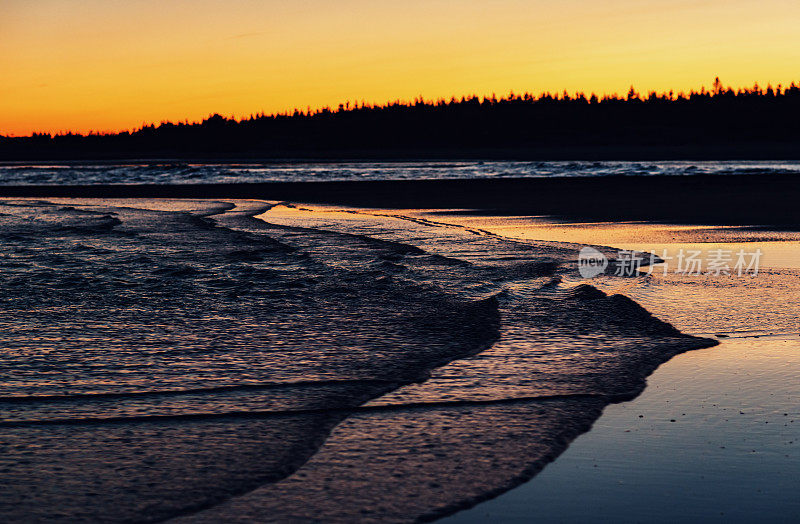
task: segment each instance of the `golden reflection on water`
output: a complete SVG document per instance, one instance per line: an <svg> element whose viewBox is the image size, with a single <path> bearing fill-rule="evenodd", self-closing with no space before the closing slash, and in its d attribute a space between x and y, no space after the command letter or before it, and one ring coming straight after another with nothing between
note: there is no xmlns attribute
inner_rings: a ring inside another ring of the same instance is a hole
<svg viewBox="0 0 800 524"><path fill-rule="evenodd" d="M720 249L735 253L741 250L751 253L761 250L758 275L696 275L676 274L674 266L654 265L651 276L634 280L615 278L594 278L589 283L609 293L624 294L634 299L658 317L668 321L687 333L712 335L717 333L765 335L779 333L798 334L797 312L800 308L800 232L726 226L661 224L641 222L599 223L565 223L546 217L500 217L428 212L423 215L429 219L484 230L498 235L530 241L534 240L576 243L576 252L581 245L601 245L623 250L634 250L674 256L681 251L701 250L704 258L711 251Z"/></svg>
<svg viewBox="0 0 800 524"><path fill-rule="evenodd" d="M527 520L532 515L543 522L581 521L587 513L602 521L630 521L643 507L652 522L696 521L719 522L781 519L800 510L792 495L796 490L800 384L796 378L800 360L797 312L800 308L800 233L736 227L639 223L562 223L543 217L499 217L464 215L426 214L426 218L478 228L512 238L609 246L617 249L674 253L680 250L762 250L761 271L754 277L664 274L660 264L647 279L595 278L588 283L607 292L628 295L658 317L686 332L718 338L720 346L676 355L648 378L648 388L634 401L608 406L593 428L536 479L492 501L443 521L454 524L469 524L491 520Z"/></svg>

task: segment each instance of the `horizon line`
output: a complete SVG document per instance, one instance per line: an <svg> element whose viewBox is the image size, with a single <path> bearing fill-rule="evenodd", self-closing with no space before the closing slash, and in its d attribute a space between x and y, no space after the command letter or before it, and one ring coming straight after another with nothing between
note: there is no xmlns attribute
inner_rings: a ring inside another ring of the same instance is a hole
<svg viewBox="0 0 800 524"><path fill-rule="evenodd" d="M136 133L149 128L158 128L164 125L187 126L201 125L213 118L220 117L226 121L240 123L265 118L313 117L317 115L342 113L360 110L383 109L424 105L435 107L446 104L477 100L482 103L489 101L495 102L522 101L534 102L544 100L568 101L585 99L589 103L600 103L606 101L615 101L646 100L652 97L669 101L675 101L699 95L713 97L729 93L765 95L771 92L776 96L783 96L787 90L800 89L800 81L794 80L789 84L778 83L774 87L770 81L764 88L756 80L752 86L724 86L717 76L710 90L703 83L699 89L658 91L652 90L645 93L645 97L631 85L627 93L611 92L598 93L581 90L570 93L566 89L560 92L542 91L535 93L531 91L515 93L513 89L506 94L498 97L496 93L479 95L475 93L434 98L425 98L422 94L412 99L397 99L374 103L370 103L365 100L345 100L334 107L330 105L302 108L296 107L290 109L268 113L261 111L239 116L233 114L225 115L219 112L211 112L201 120L167 120L143 122L137 127L131 127L112 130L92 130L83 133L70 130L49 131L34 131L27 135L4 134L0 132L0 139L21 138L71 136L110 136Z"/></svg>

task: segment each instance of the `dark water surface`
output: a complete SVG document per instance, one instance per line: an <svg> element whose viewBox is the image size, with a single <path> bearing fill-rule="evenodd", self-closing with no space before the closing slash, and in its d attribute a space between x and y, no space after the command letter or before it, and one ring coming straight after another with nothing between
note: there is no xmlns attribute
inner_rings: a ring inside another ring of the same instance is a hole
<svg viewBox="0 0 800 524"><path fill-rule="evenodd" d="M1 332L0 370L0 521L139 522L180 518L213 522L239 520L411 521L447 514L513 487L530 478L592 424L609 402L637 395L646 375L675 354L714 342L682 334L621 295L607 295L590 286L561 287L558 282L576 273L574 244L510 240L481 230L391 212L315 209L258 201L55 200L4 200L0 205Z"/></svg>

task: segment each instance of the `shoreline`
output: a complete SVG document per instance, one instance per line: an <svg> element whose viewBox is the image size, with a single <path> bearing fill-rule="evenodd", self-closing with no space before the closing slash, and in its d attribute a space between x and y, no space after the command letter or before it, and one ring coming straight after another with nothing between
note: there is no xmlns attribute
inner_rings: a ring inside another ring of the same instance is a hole
<svg viewBox="0 0 800 524"><path fill-rule="evenodd" d="M475 507L440 521L449 524L470 524L492 520L513 523L528 522L533 514L542 522L580 522L588 510L599 519L611 522L658 522L693 521L730 522L730 518L748 521L758 518L787 521L800 516L800 504L792 504L794 489L791 480L800 472L792 461L799 443L797 400L800 392L794 379L800 360L793 302L784 308L776 306L768 289L782 290L784 299L791 301L798 267L786 264L787 259L768 256L780 250L766 249L762 280L690 282L662 277L625 293L660 318L668 321L685 333L697 336L713 335L720 345L674 356L655 369L641 395L626 402L609 404L588 433L578 437L563 454L531 481ZM665 231L651 230L638 239L628 237L643 224L603 224L599 231L570 229L574 225L553 223L542 229L541 221L504 227L487 221L485 228L520 238L568 239L573 242L592 243L605 236L609 245L627 249L646 249L648 235L664 242ZM719 247L730 241L749 242L755 239L725 237L720 231L699 227L691 234L702 237L708 246ZM798 242L788 239L773 242L787 247L796 260ZM599 287L605 290L619 286L612 280ZM743 336L742 325L757 329ZM481 217L467 224L481 228ZM578 511L573 502L579 498L583 501ZM671 238L675 246L687 240Z"/></svg>
<svg viewBox="0 0 800 524"><path fill-rule="evenodd" d="M336 515L359 509L353 502L354 491L363 499L380 501L387 489L409 495L412 507L438 509L415 510L425 519L452 512L518 484L554 458L576 435L586 431L587 400L567 398L547 402L549 411L533 402L528 410L512 404L493 405L479 404L436 406L432 409L392 410L371 409L366 417L357 415L337 426L315 454L292 475L187 518L191 521L216 521L220 515L244 519L303 510L310 496L322 514ZM462 373L476 362L464 357L438 368L426 382L405 387L381 397L400 400L401 406L416 398L478 398L482 395L501 396L520 388L552 387L546 376L540 376L541 385L511 382L509 391L501 389L508 377L530 377L542 372L540 351L550 340L551 352L572 351L574 361L590 368L596 355L590 338L576 336L587 331L608 334L608 342L619 341L619 363L611 363L606 371L617 378L611 383L584 383L582 370L551 370L558 384L572 375L578 391L591 384L603 390L624 391L631 377L614 375L614 371L634 370L646 376L664 363L657 360L703 346L674 348L651 341L653 347L643 348L640 339L643 334L667 336L671 335L630 299L590 293L581 287L563 295L517 282L523 276L547 279L547 274L518 273L525 267L514 266L479 275L483 281L491 275L506 278L518 301L503 304L509 331L490 349L480 353L488 372L481 375ZM389 261L380 257L358 255L354 262L375 265L380 275L401 268L405 275L422 260L416 257L426 251L434 264L419 266L419 271L441 271L441 250L461 252L461 236L450 238L431 221L417 222L401 215L365 214L321 210L314 216L315 210L291 206L274 206L258 217L265 216L264 224L254 222L250 214L217 203L213 203L215 221L227 227L236 226L249 234L264 228L284 243L295 244L323 259L334 255L325 248L338 246L346 238L345 246L363 242L380 250L395 245ZM469 491L459 493L468 503L452 502L443 487L456 482L455 470ZM573 261L573 248L550 245L542 253ZM439 454L397 455L385 451L421 447L439 449ZM369 486L354 490L350 483L360 483L369 467L374 468ZM494 240L464 228L470 244ZM479 389L459 381L459 377L481 376ZM399 485L388 472L405 471L408 485ZM76 212L65 203L53 202L60 214ZM547 316L534 306L536 298L547 302ZM518 252L513 260L533 258L535 251ZM404 227L387 228L383 221L403 220ZM480 461L491 455L493 467L487 472ZM503 487L489 492L474 480ZM575 337L568 340L551 337L560 331ZM493 251L488 246L475 252L478 258ZM538 444L530 432L532 427L542 432ZM369 448L378 434L385 444ZM326 213L340 214L337 227ZM160 203L168 207L176 204L194 206L196 202ZM456 268L474 267L469 264L454 266L446 273L452 276ZM455 425L461 417L473 417L470 423ZM681 346L690 344L689 335L681 335ZM403 238L413 239L409 247L402 248ZM307 239L292 232L299 226ZM362 225L344 223L348 220L363 220ZM91 233L104 236L107 227ZM624 319L608 325L606 318ZM529 344L530 350L521 349L520 342ZM87 214L106 220L108 216ZM527 461L529 469L519 469ZM490 472L495 478L482 477Z"/></svg>
<svg viewBox="0 0 800 524"><path fill-rule="evenodd" d="M124 274L142 270L171 301L178 293L182 304L202 290L202 304L213 304L207 316L218 316L214 300L225 299L236 318L253 315L239 330L228 323L210 324L243 349L237 359L257 359L240 368L241 380L251 380L265 360L273 365L260 371L273 378L274 368L294 364L298 359L283 360L283 352L259 354L281 330L264 327L297 325L298 308L274 308L274 315L288 310L292 320L263 316L260 288L271 294L282 282L272 267L288 268L285 298L309 296L308 338L298 338L304 349L324 336L303 361L339 357L341 350L328 357L325 348L359 336L356 348L379 343L375 350L355 354L365 372L353 371L349 360L341 366L343 377L400 380L398 373L408 368L409 384L380 397L394 406L359 410L340 422L341 412L296 412L297 406L354 406L365 402L381 384L363 384L350 394L344 383L331 392L302 389L291 396L269 390L152 401L67 403L75 424L65 424L64 407L32 404L16 417L56 419L46 427L30 424L3 428L21 440L44 439L43 449L59 452L62 440L46 441L52 431L69 431L81 443L80 465L88 455L101 470L48 470L49 457L39 453L17 474L15 486L83 484L90 478L116 478L113 442L126 430L135 429L140 436L134 444L155 456L137 470L149 483L136 484L126 503L110 492L96 499L80 499L81 490L58 489L43 496L42 512L51 506L104 515L133 514L143 502L152 501L162 516L186 516L188 521L264 520L301 515L328 520L406 520L439 517L504 490L538 471L599 416L599 408L615 395L641 390L645 376L673 355L711 342L678 333L631 301L583 288L554 300L547 285L556 266L529 264L540 256L572 262L573 249L545 244L538 249L463 230L451 231L398 216L340 213L339 223L294 206L266 207L250 200L240 208L215 202L145 202L118 207L112 203L55 201L44 214L41 201L33 200L33 214L61 217L40 237L76 261L72 266L96 279L106 275L81 262L87 257ZM182 474L206 491L187 491L171 483L171 464L160 457L161 450L198 446L196 435L210 427L223 436L203 442L202 459L179 464ZM235 369L214 370L219 352L191 349L199 381L236 381ZM123 265L114 257L133 242L159 258L124 257ZM434 368L422 383L414 367L426 354L418 346L437 352L429 357ZM289 417L260 417L256 410L265 402L274 402ZM225 445L230 457L217 466L220 439L239 438L237 446ZM220 266L231 285L248 286L233 293L219 293ZM29 224L20 201L9 202L5 221L18 212L22 224ZM95 337L105 347L130 333L126 330ZM503 399L526 395L540 398L515 402L453 402ZM485 297L500 286L513 292L487 303ZM293 285L305 263L315 277ZM72 273L53 270L45 276L56 284ZM427 282L436 275L437 288L412 287L407 281ZM160 431L166 423L176 432L165 446ZM171 382L170 366L148 367L146 373L163 372ZM340 364L320 362L320 379ZM340 308L341 301L363 298L366 304ZM74 304L82 295L47 295ZM203 415L166 420L170 411ZM187 389L185 373L169 389ZM26 250L15 250L13 256L43 258ZM154 294L147 287L140 294L149 306ZM85 425L85 411L104 419ZM567 396L542 400L541 392L562 393ZM211 474L192 472L205 464L214 465ZM501 341L480 352L474 352L498 335ZM317 367L290 372L290 376L313 374ZM82 248L63 251L79 235ZM598 398L575 397L575 393L602 393ZM263 457L278 457L275 464L260 465ZM495 326L495 316L503 311L507 321ZM159 331L164 309L156 301ZM422 406L413 399L446 401ZM577 335L586 332L602 337L602 341ZM212 227L200 217L212 217L219 227ZM254 273L252 264L271 264ZM267 429L277 436L264 444ZM105 286L100 295L116 300ZM391 300L392 314L380 314ZM116 358L108 372L117 377ZM162 499L165 490L173 490L169 500Z"/></svg>

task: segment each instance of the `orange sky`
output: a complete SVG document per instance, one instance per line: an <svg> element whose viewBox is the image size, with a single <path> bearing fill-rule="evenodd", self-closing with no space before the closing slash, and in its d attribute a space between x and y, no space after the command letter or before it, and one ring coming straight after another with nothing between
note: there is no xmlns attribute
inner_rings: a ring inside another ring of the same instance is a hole
<svg viewBox="0 0 800 524"><path fill-rule="evenodd" d="M35 131L120 130L163 120L198 120L213 112L237 116L302 107L334 106L349 99L379 102L396 99L448 97L452 95L550 91L625 92L632 83L640 90L685 90L711 84L715 75L732 86L800 81L800 3L795 0L701 0L697 1L615 0L400 0L3 0L0 11L0 134L23 135Z"/></svg>

